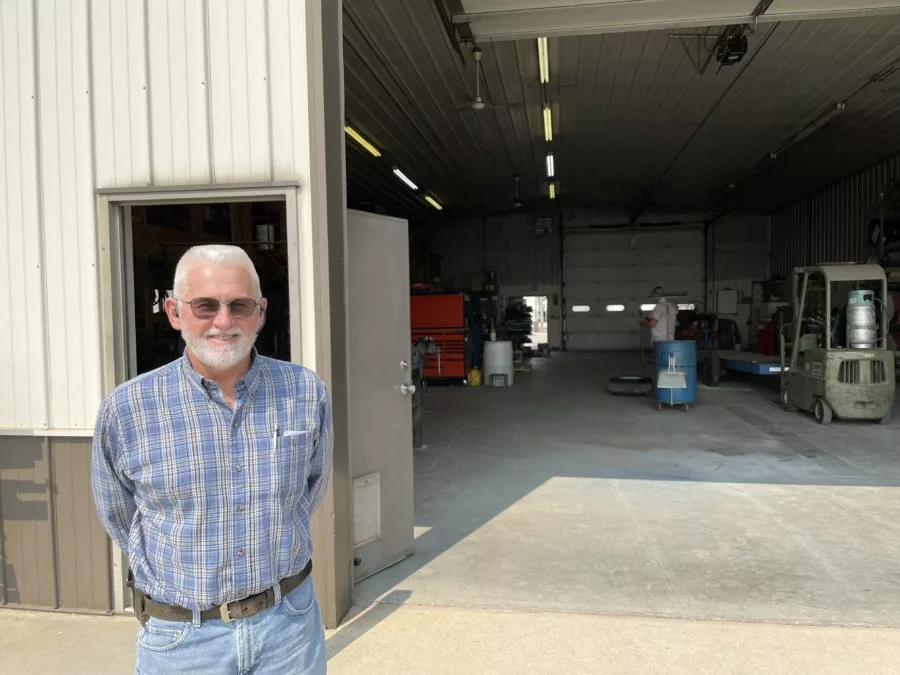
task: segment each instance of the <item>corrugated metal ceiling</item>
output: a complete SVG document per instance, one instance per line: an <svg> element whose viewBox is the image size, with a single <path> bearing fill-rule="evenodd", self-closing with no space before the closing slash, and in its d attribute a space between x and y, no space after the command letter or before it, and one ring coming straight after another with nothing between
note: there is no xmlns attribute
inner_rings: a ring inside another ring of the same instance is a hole
<svg viewBox="0 0 900 675"><path fill-rule="evenodd" d="M900 149L900 77L892 69L900 60L900 16L766 23L750 35L750 51L740 64L717 72L715 63L701 76L684 44L695 50L699 40L680 41L675 35L719 30L658 31L550 38L549 45L551 79L547 94L553 107L555 156L562 202L575 205L636 207L651 194L657 208L770 210ZM386 154L376 160L351 143L347 149L348 193L352 203L374 202L413 217L429 215L431 208L390 174L394 163L453 211L468 213L509 209L515 197L514 175L521 175L520 196L524 201L542 201L546 196L545 154L538 58L534 40L484 43L484 99L504 107L474 111L465 107L474 90L475 67L467 44L457 52L435 3L418 0L344 0L346 116ZM776 160L759 162L823 112L845 100L844 112L805 141L780 153Z"/></svg>

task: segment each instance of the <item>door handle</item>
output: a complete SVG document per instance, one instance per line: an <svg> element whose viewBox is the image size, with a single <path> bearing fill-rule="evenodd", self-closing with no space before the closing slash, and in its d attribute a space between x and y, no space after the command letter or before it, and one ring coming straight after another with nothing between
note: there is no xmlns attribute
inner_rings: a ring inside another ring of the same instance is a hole
<svg viewBox="0 0 900 675"><path fill-rule="evenodd" d="M402 394L406 395L410 395L415 394L416 388L414 384L408 383L404 383L400 385L400 390Z"/></svg>

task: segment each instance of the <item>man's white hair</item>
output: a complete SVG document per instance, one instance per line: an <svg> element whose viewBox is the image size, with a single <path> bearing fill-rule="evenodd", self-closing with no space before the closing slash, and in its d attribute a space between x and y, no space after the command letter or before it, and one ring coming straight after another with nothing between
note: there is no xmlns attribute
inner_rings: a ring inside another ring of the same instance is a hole
<svg viewBox="0 0 900 675"><path fill-rule="evenodd" d="M235 245L201 245L192 247L185 252L178 262L175 271L173 290L176 298L182 300L186 291L187 273L190 268L198 264L210 264L220 266L240 266L246 269L250 277L253 297L258 300L261 296L261 288L258 274L252 261L244 249L236 246Z"/></svg>

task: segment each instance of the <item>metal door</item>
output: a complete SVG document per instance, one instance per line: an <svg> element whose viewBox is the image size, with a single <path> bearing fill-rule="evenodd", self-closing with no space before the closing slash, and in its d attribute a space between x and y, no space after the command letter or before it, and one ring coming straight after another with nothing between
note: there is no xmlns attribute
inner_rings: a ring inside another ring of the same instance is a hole
<svg viewBox="0 0 900 675"><path fill-rule="evenodd" d="M350 210L348 220L350 415L351 467L353 478L355 580L359 581L401 560L410 554L413 541L413 469L410 365L410 311L407 221Z"/></svg>

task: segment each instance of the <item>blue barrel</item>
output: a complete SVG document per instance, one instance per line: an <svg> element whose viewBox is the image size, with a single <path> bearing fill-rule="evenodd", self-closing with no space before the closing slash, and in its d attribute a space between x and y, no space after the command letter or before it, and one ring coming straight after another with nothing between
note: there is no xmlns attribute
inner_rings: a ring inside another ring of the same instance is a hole
<svg viewBox="0 0 900 675"><path fill-rule="evenodd" d="M697 392L697 368L696 345L695 341L679 340L655 342L653 347L656 376L654 384L654 391L656 400L664 403L686 404L695 403ZM685 372L686 389L679 389L659 388L656 384L659 378L659 373L668 369L670 355L674 355L675 369Z"/></svg>

